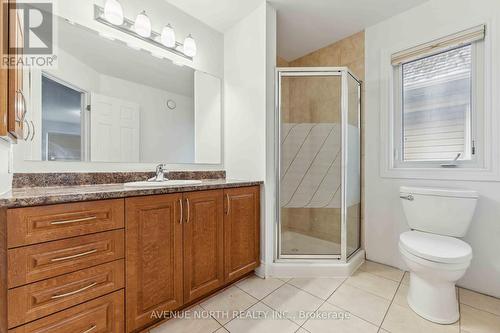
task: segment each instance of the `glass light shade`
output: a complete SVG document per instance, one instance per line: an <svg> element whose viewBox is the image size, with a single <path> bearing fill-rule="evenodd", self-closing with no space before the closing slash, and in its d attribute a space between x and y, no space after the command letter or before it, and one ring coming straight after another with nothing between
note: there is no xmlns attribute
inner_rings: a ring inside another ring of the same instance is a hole
<svg viewBox="0 0 500 333"><path fill-rule="evenodd" d="M137 34L145 38L149 38L151 35L152 28L151 26L151 22L149 18L146 14L145 11L144 11L137 15L134 25L134 29Z"/></svg>
<svg viewBox="0 0 500 333"><path fill-rule="evenodd" d="M104 11L104 18L109 22L115 25L122 25L124 21L124 18L123 9L120 3L116 0L108 0L105 2Z"/></svg>
<svg viewBox="0 0 500 333"><path fill-rule="evenodd" d="M161 35L161 42L164 46L172 48L174 48L176 44L176 39L175 32L171 25L169 24L163 28Z"/></svg>
<svg viewBox="0 0 500 333"><path fill-rule="evenodd" d="M183 48L183 52L186 56L193 57L195 56L197 52L197 48L196 43L194 39L191 34L189 35L188 35L184 41Z"/></svg>

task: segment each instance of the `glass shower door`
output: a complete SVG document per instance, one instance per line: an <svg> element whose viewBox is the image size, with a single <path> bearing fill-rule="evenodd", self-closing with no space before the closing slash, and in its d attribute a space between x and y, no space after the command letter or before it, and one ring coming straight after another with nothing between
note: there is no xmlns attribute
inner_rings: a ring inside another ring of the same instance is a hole
<svg viewBox="0 0 500 333"><path fill-rule="evenodd" d="M342 73L338 71L284 71L279 73L278 95L279 151L279 226L278 231L279 257L284 259L291 258L340 258L341 250L342 190L341 192L342 175L341 171L342 149L341 101L342 97Z"/></svg>
<svg viewBox="0 0 500 333"><path fill-rule="evenodd" d="M360 127L361 129L360 118L360 83L352 76L349 73L346 77L347 93L346 121L345 123L346 143L344 147L345 173L345 177L344 181L345 187L345 215L344 219L346 232L345 233L345 251L346 259L360 248L361 222L361 165L360 161L361 157Z"/></svg>

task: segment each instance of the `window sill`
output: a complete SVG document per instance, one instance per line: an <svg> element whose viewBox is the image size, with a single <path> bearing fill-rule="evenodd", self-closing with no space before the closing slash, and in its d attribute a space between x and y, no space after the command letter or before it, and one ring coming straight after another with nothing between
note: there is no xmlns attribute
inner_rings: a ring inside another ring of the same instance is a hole
<svg viewBox="0 0 500 333"><path fill-rule="evenodd" d="M479 168L466 168L462 167L452 168L434 168L394 168L382 169L381 176L383 178L415 179L440 180L474 181L500 181L500 175L498 171L499 170Z"/></svg>

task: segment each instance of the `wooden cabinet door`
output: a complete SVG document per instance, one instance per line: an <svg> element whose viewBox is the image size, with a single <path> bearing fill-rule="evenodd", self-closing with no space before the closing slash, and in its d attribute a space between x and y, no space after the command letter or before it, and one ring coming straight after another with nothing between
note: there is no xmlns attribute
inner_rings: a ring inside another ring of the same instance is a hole
<svg viewBox="0 0 500 333"><path fill-rule="evenodd" d="M23 66L20 65L15 68L9 68L8 73L8 130L11 135L18 140L23 139L23 124L26 111L26 102L23 90ZM21 51L24 43L22 18L20 12L11 10L9 14L9 46L17 48L16 56L22 56ZM11 8L16 6L15 1L10 1Z"/></svg>
<svg viewBox="0 0 500 333"><path fill-rule="evenodd" d="M127 332L135 331L155 321L162 312L174 310L183 305L182 256L182 239L181 194L170 194L168 195L146 196L126 199L125 203L126 215L126 318Z"/></svg>
<svg viewBox="0 0 500 333"><path fill-rule="evenodd" d="M230 282L250 272L260 265L260 245L259 241L260 237L260 189L258 185L253 187L244 187L224 190L225 210L224 214L225 246L225 283Z"/></svg>
<svg viewBox="0 0 500 333"><path fill-rule="evenodd" d="M207 294L221 286L224 282L223 255L223 194L222 190L215 190L213 191L203 191L184 194L184 207L185 211L184 216L184 301L188 302L198 298Z"/></svg>

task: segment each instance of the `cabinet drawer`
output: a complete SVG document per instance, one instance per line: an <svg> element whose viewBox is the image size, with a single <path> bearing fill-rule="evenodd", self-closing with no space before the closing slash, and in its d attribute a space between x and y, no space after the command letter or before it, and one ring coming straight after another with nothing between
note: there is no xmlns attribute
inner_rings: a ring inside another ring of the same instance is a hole
<svg viewBox="0 0 500 333"><path fill-rule="evenodd" d="M9 309L8 318L9 329L23 324L43 317L106 294L110 293L119 289L124 288L124 260L120 260L53 278L21 287L8 290L8 305Z"/></svg>
<svg viewBox="0 0 500 333"><path fill-rule="evenodd" d="M8 247L10 248L84 235L98 232L122 228L124 227L124 199L118 199L116 200L107 200L54 205L46 206L23 208L9 209L7 212L7 223Z"/></svg>
<svg viewBox="0 0 500 333"><path fill-rule="evenodd" d="M116 292L46 317L17 328L7 331L10 333L105 333L122 333L125 331L124 324L124 294L122 290Z"/></svg>
<svg viewBox="0 0 500 333"><path fill-rule="evenodd" d="M45 279L86 268L115 260L124 258L124 230L115 230L96 234L78 237L8 250L8 287L11 288Z"/></svg>

